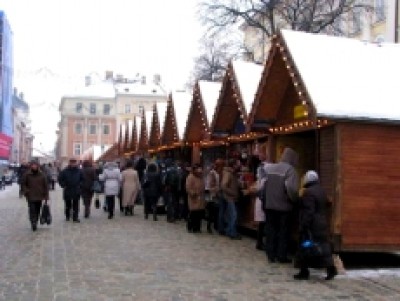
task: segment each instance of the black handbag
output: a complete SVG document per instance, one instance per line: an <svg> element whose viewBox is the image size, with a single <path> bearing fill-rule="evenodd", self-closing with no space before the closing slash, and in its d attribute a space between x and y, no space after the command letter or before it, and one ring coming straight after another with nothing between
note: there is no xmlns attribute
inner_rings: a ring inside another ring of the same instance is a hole
<svg viewBox="0 0 400 301"><path fill-rule="evenodd" d="M102 186L100 182L96 180L95 182L94 180L92 187L92 191L96 193L102 193L103 191Z"/></svg>
<svg viewBox="0 0 400 301"><path fill-rule="evenodd" d="M99 199L96 199L95 202L95 208L98 209L100 208L100 203Z"/></svg>
<svg viewBox="0 0 400 301"><path fill-rule="evenodd" d="M43 205L42 208L40 218L40 224L45 224L50 225L52 222L52 218L50 208L46 201Z"/></svg>

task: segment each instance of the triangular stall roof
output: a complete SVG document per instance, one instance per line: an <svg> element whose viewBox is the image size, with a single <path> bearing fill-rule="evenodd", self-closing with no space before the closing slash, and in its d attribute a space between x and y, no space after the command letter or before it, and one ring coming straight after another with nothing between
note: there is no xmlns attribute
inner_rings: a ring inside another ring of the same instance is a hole
<svg viewBox="0 0 400 301"><path fill-rule="evenodd" d="M246 129L248 114L254 100L261 76L263 68L262 66L254 63L236 60L231 62L228 66L226 73L224 77L220 94L212 122L211 129L211 135L215 138L224 138L230 136L246 134Z"/></svg>
<svg viewBox="0 0 400 301"><path fill-rule="evenodd" d="M397 74L400 67L400 44L385 44L368 43L354 39L284 30L272 39L272 45L255 101L249 119L249 129L275 132L280 133L287 133L309 127L314 128L323 126L331 120L370 120L391 122L400 120L400 111L396 110L400 96ZM290 115L294 118L283 118Z"/></svg>
<svg viewBox="0 0 400 301"><path fill-rule="evenodd" d="M185 91L178 91L171 93L168 100L167 109L163 132L161 141L163 147L171 147L181 145L186 125L189 113L191 102L191 94Z"/></svg>
<svg viewBox="0 0 400 301"><path fill-rule="evenodd" d="M164 124L167 108L167 103L161 102L154 104L153 108L153 112L151 128L149 142L149 147L152 149L156 148L160 146L161 146L161 136Z"/></svg>
<svg viewBox="0 0 400 301"><path fill-rule="evenodd" d="M186 128L184 136L184 141L187 143L197 143L210 139L210 127L213 115L215 111L221 88L221 83L217 82L203 81L199 81L194 85L193 96Z"/></svg>
<svg viewBox="0 0 400 301"><path fill-rule="evenodd" d="M138 145L137 124L136 126L136 122L137 123L135 116L132 121L132 126L131 137L130 142L131 140L130 147L130 151L134 153L136 152Z"/></svg>
<svg viewBox="0 0 400 301"><path fill-rule="evenodd" d="M145 126L143 126L144 118L143 117L143 113L142 116L135 116L135 121L137 130L137 134L138 140L137 147L136 151L139 152L139 151L143 151L143 146L148 144L146 141L143 141L144 137L143 132L143 127L145 128Z"/></svg>

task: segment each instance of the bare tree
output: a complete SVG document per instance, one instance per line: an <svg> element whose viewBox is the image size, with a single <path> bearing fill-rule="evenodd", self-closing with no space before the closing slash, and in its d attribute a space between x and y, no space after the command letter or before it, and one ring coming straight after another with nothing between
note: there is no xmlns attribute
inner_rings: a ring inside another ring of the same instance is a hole
<svg viewBox="0 0 400 301"><path fill-rule="evenodd" d="M191 87L196 80L218 81L222 80L226 70L226 68L230 60L240 57L245 52L241 42L233 37L228 38L214 35L212 36L204 36L200 41L200 55L194 59L194 67L189 82L186 86Z"/></svg>
<svg viewBox="0 0 400 301"><path fill-rule="evenodd" d="M238 22L242 22L248 26L261 30L265 35L269 37L276 33L281 28L288 28L296 30L314 33L331 31L338 31L334 28L339 17L356 9L366 8L367 6L363 1L357 0L203 0L200 5L200 15L203 22L208 25L211 30L217 31L222 30Z"/></svg>

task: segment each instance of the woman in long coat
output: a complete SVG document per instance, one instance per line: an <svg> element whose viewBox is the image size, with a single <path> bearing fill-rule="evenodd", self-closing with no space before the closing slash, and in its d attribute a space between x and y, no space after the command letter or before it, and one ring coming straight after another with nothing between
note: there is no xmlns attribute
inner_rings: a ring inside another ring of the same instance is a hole
<svg viewBox="0 0 400 301"><path fill-rule="evenodd" d="M122 206L125 211L125 215L134 215L134 207L137 196L140 190L140 183L138 174L136 170L135 170L131 161L127 162L125 170L122 173Z"/></svg>
<svg viewBox="0 0 400 301"><path fill-rule="evenodd" d="M297 280L308 280L310 275L308 267L321 268L327 268L327 273L326 280L331 280L338 274L333 262L332 250L329 238L329 232L327 212L328 202L327 196L320 184L318 174L314 171L308 171L305 175L303 179L304 188L302 197L300 199L300 241L301 245L299 255L300 272L293 277ZM307 241L311 241L318 246L318 252L311 253L307 252Z"/></svg>
<svg viewBox="0 0 400 301"><path fill-rule="evenodd" d="M85 209L84 216L87 219L90 215L90 211L91 203L93 196L94 192L93 191L93 186L94 182L97 178L95 170L92 166L91 162L86 160L83 162L82 175L83 173L82 193L82 197L84 204Z"/></svg>
<svg viewBox="0 0 400 301"><path fill-rule="evenodd" d="M187 228L188 232L199 233L201 232L201 220L203 216L205 207L205 201L204 197L205 189L205 184L203 178L203 173L202 169L200 165L195 165L187 178L186 183L186 188L188 195L189 216L187 224Z"/></svg>
<svg viewBox="0 0 400 301"><path fill-rule="evenodd" d="M105 197L107 204L107 209L109 214L108 219L112 219L114 215L115 203L115 198L119 193L121 182L121 175L120 170L116 162L107 162L104 166L103 172L99 176L99 180L104 182L104 191Z"/></svg>
<svg viewBox="0 0 400 301"><path fill-rule="evenodd" d="M158 168L155 163L150 163L147 168L144 178L143 184L144 198L144 207L145 219L148 219L148 216L152 211L153 215L153 220L157 222L157 204L159 199L162 194L162 182L160 173Z"/></svg>

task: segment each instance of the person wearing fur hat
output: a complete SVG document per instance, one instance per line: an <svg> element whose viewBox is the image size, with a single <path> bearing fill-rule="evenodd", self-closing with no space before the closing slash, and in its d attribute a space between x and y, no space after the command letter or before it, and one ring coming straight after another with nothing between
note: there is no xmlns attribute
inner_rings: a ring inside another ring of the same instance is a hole
<svg viewBox="0 0 400 301"><path fill-rule="evenodd" d="M300 198L299 209L299 219L300 243L301 245L298 258L298 262L300 266L300 270L298 274L294 275L294 279L299 280L307 280L310 276L309 267L320 268L327 268L327 273L326 280L331 280L337 275L337 271L334 265L333 260L331 244L329 241L329 231L327 211L328 205L328 199L326 194L320 183L318 175L315 171L309 171L304 175L303 182L303 194ZM308 247L303 243L308 241L318 245L319 249L318 254L309 254L305 256L304 248Z"/></svg>

